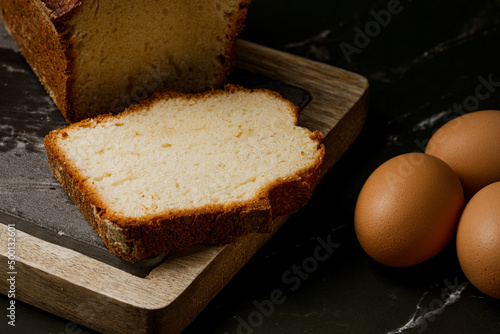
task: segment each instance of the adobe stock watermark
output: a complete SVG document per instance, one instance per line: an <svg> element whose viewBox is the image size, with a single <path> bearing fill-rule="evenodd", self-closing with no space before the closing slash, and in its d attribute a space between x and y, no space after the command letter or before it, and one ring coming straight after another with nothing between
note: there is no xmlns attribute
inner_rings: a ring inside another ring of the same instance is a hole
<svg viewBox="0 0 500 334"><path fill-rule="evenodd" d="M416 171L425 161L426 157L422 154L413 154L404 154L394 157L398 163L397 167L391 170L387 170L384 174L384 178L387 184L391 191L393 191L398 188L396 185L402 183Z"/></svg>
<svg viewBox="0 0 500 334"><path fill-rule="evenodd" d="M16 317L16 277L17 273L16 268L16 242L17 232L15 224L8 224L7 227L7 279L8 285L7 296L9 299L9 303L7 309L7 324L10 326L15 327Z"/></svg>
<svg viewBox="0 0 500 334"><path fill-rule="evenodd" d="M489 73L486 77L481 75L477 76L478 83L474 91L474 93L464 98L462 103L456 103L450 108L442 112L441 118L446 123L453 119L466 114L469 112L477 111L480 105L480 102L487 100L495 93L500 86L500 82L498 78L493 78L493 74ZM421 140L417 139L413 142L424 152L430 139ZM439 144L444 142L447 138L442 135L433 139L435 144ZM461 125L461 121L457 120L452 127L456 129Z"/></svg>
<svg viewBox="0 0 500 334"><path fill-rule="evenodd" d="M371 10L370 13L373 19L365 24L364 30L357 26L354 29L355 35L353 41L353 45L346 42L339 43L339 46L347 62L351 63L353 54L358 54L370 44L373 39L380 35L383 29L387 27L392 22L393 16L401 14L404 8L400 0L389 0L386 9L378 10L380 11Z"/></svg>
<svg viewBox="0 0 500 334"><path fill-rule="evenodd" d="M266 318L270 318L274 313L277 306L282 305L287 299L286 293L297 291L305 280L310 278L312 274L318 270L320 264L328 260L339 246L341 245L332 241L332 237L330 233L324 240L321 236L316 238L317 244L311 256L306 257L302 259L299 264L292 265L289 269L282 273L281 278L282 283L286 286L286 289L276 288L269 293L269 298L260 301L255 299L253 302L254 310L245 316L237 316L236 320L238 323L236 330L236 334L250 334L254 333L254 329L260 327L264 322Z"/></svg>

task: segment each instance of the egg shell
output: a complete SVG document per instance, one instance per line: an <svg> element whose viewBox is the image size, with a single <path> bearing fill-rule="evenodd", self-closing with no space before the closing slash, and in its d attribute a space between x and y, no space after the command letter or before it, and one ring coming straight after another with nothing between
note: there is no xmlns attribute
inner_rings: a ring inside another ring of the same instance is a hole
<svg viewBox="0 0 500 334"><path fill-rule="evenodd" d="M356 235L362 247L371 258L385 265L393 267L408 267L424 262L439 253L453 238L464 203L463 191L459 179L450 167L438 158L421 153L408 153L390 159L374 171L365 183L358 197L355 209L354 219Z"/></svg>
<svg viewBox="0 0 500 334"><path fill-rule="evenodd" d="M489 184L500 181L500 110L484 110L463 115L452 120L442 126L431 138L426 147L425 153L433 155L443 160L453 169L460 179L465 192L466 200L470 199L479 190Z"/></svg>
<svg viewBox="0 0 500 334"><path fill-rule="evenodd" d="M479 191L475 195L469 202L465 208L458 226L456 243L458 259L465 275L474 286L487 295L500 299L500 181L487 186Z"/></svg>

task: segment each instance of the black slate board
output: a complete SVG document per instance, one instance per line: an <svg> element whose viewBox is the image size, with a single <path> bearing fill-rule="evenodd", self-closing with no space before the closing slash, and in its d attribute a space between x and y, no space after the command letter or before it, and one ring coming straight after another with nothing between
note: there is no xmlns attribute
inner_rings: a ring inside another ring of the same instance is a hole
<svg viewBox="0 0 500 334"><path fill-rule="evenodd" d="M14 223L18 229L49 242L75 250L103 262L143 278L168 256L164 255L149 258L132 264L109 253L101 239L93 230L53 176L47 162L42 140L51 130L65 126L67 123L1 24L0 26L0 222L5 224ZM235 69L228 81L249 88L267 88L278 92L301 108L309 103L311 96L307 91L270 79L237 69Z"/></svg>

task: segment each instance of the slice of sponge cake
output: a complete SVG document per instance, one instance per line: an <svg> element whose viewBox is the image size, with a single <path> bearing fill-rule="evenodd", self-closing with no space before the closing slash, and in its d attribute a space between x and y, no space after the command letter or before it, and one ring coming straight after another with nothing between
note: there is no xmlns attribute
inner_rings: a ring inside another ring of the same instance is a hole
<svg viewBox="0 0 500 334"><path fill-rule="evenodd" d="M184 94L169 90L164 91L118 115L102 115L51 132L44 140L49 163L54 174L111 252L129 261L135 261L151 255L174 251L197 243L224 244L243 234L268 231L273 218L294 212L308 201L326 155L321 134L298 126L298 108L274 92L266 90L247 90L238 86L227 85L225 89L195 94Z"/></svg>

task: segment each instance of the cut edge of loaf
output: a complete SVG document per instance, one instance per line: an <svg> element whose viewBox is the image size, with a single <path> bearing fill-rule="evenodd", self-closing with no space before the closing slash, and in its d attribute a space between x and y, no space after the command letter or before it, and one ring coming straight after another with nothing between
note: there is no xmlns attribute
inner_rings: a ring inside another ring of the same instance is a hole
<svg viewBox="0 0 500 334"><path fill-rule="evenodd" d="M294 213L308 202L318 178L325 156L325 148L322 143L323 135L317 131L310 133L309 138L317 143L317 159L311 165L294 175L279 179L263 188L253 199L224 205L207 205L194 209L177 210L136 218L125 217L112 211L94 190L83 185L85 179L58 146L57 142L65 134L64 129L71 127L80 127L91 126L92 122L105 122L110 118L119 118L147 107L156 100L177 97L195 98L215 94L221 90L213 90L202 93L186 94L174 90L168 89L156 94L137 105L132 106L118 115L111 114L103 115L72 124L65 128L55 130L48 134L44 141L49 165L55 177L60 183L94 230L100 236L110 252L128 261L133 262L154 255L180 250L195 244L223 245L232 242L240 236L251 233L271 233L273 220L277 217ZM226 85L224 90L230 93L238 90L251 91L239 86ZM299 108L287 100L295 115L295 125L298 126ZM280 94L264 89L253 90L262 91L282 98Z"/></svg>
<svg viewBox="0 0 500 334"><path fill-rule="evenodd" d="M150 75L139 78L144 82L140 85L134 83L132 91L119 93L123 95L114 97L112 102L106 103L106 107L92 108L83 108L76 99L79 89L76 82L85 82L85 80L77 80L76 75L78 71L75 51L77 42L74 37L74 25L78 20L79 14L85 10L84 6L92 1L75 0L71 1L55 0L50 1L44 0L22 1L0 0L0 15L7 30L46 90L65 118L69 123L76 122L86 118L111 112L118 113L129 105L136 103L158 90L166 88L180 89L169 82L169 72L163 74L150 70L141 72ZM191 92L197 92L220 87L224 85L234 65L234 52L237 36L242 30L251 0L240 0L238 9L235 14L230 16L230 25L231 29L226 36L224 51L220 56L221 70L209 85Z"/></svg>

